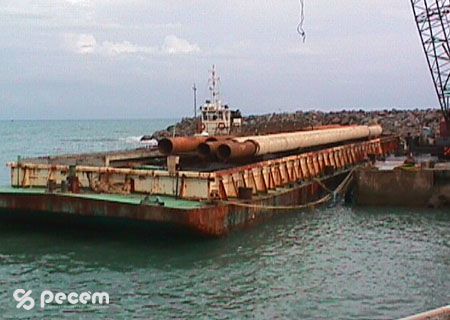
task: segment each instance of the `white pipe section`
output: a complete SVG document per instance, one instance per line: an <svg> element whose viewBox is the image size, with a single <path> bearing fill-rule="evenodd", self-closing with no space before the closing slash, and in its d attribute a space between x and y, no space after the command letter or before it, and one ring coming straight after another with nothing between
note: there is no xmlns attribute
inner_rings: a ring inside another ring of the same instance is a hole
<svg viewBox="0 0 450 320"><path fill-rule="evenodd" d="M372 126L351 126L339 128L328 129L309 131L304 131L257 136L239 137L232 140L239 142L253 141L257 146L257 151L255 155L261 155L280 152L336 143L351 140L376 137L381 135L382 131L382 127L378 125Z"/></svg>

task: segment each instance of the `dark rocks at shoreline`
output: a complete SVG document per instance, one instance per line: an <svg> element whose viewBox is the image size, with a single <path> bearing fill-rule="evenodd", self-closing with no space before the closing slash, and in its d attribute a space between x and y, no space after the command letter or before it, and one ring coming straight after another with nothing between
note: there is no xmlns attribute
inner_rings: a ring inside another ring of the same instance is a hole
<svg viewBox="0 0 450 320"><path fill-rule="evenodd" d="M154 132L152 136L158 140L162 138L168 137L172 137L175 132L175 136L189 136L194 135L197 131L198 124L201 120L199 118L195 119L196 118L183 118L181 121L175 124L168 127L164 130Z"/></svg>
<svg viewBox="0 0 450 320"><path fill-rule="evenodd" d="M384 134L389 135L394 134L404 137L409 135L414 136L420 135L423 127L429 127L437 134L439 131L439 125L442 115L440 109L429 109L401 110L391 109L393 110L369 111L345 111L347 110L333 112L311 111L299 111L291 113L277 113L261 115L253 115L244 117L240 135L249 135L264 134L295 131L307 129L313 127L332 125L363 125L380 124L383 128ZM159 139L165 137L172 137L175 128L175 135L180 136L191 135L195 134L199 119L189 118L184 118L178 123L169 127L165 130L155 132L153 136Z"/></svg>

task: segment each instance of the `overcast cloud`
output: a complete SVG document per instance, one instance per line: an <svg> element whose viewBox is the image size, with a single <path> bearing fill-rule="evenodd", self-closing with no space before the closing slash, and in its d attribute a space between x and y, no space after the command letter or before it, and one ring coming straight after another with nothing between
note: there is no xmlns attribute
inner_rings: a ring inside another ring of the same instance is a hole
<svg viewBox="0 0 450 320"><path fill-rule="evenodd" d="M192 83L196 81L200 100L206 99L208 71L214 63L221 75L223 100L247 114L310 109L332 110L336 109L429 107L437 105L408 0L306 0L306 43L302 42L296 31L299 15L299 0L246 1L138 0L0 0L0 119L133 118L162 118L183 116L192 114Z"/></svg>

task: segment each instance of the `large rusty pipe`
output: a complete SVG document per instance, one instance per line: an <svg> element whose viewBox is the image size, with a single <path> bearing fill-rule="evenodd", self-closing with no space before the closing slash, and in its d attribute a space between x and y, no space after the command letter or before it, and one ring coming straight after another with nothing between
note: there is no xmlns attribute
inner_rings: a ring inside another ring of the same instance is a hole
<svg viewBox="0 0 450 320"><path fill-rule="evenodd" d="M330 129L317 130L311 131L305 131L257 136L235 138L234 140L236 143L231 146L228 144L219 147L218 152L219 158L224 159L232 159L236 153L239 157L244 157L244 153L240 150L247 150L245 156L260 155L290 151L298 149L330 144L351 140L367 138L372 138L381 135L383 129L378 125L373 126L353 126ZM251 155L250 149L246 149L250 146L249 142L256 146L256 151Z"/></svg>
<svg viewBox="0 0 450 320"><path fill-rule="evenodd" d="M197 149L199 156L203 158L215 156L219 147L224 141L229 140L231 141L234 138L231 136L217 136L209 138L204 142L200 144L199 145Z"/></svg>
<svg viewBox="0 0 450 320"><path fill-rule="evenodd" d="M381 126L352 126L341 128L320 130L316 131L298 132L257 137L250 138L257 143L259 147L257 151L256 155L261 155L293 150L301 148L305 148L336 143L352 140L367 138L372 138L381 135L382 131Z"/></svg>
<svg viewBox="0 0 450 320"><path fill-rule="evenodd" d="M222 141L211 141L209 142L205 142L198 145L197 151L200 157L205 158L207 158L215 155L220 145L224 144L223 143Z"/></svg>
<svg viewBox="0 0 450 320"><path fill-rule="evenodd" d="M163 155L180 154L193 152L198 149L199 145L203 143L221 141L225 140L230 139L230 136L214 136L210 137L184 137L164 138L158 142L158 148Z"/></svg>
<svg viewBox="0 0 450 320"><path fill-rule="evenodd" d="M205 142L207 139L207 137L175 137L173 138L164 138L158 142L158 148L161 154L166 155L185 153L193 152L197 149L199 144Z"/></svg>
<svg viewBox="0 0 450 320"><path fill-rule="evenodd" d="M329 129L340 128L344 127L340 125L325 125L315 126L311 125L311 126L306 127L301 130L303 131L320 130Z"/></svg>
<svg viewBox="0 0 450 320"><path fill-rule="evenodd" d="M245 158L250 157L256 154L258 146L254 141L248 140L243 142L231 141L227 141L223 143L219 146L217 150L217 154L218 158L222 160L233 159Z"/></svg>

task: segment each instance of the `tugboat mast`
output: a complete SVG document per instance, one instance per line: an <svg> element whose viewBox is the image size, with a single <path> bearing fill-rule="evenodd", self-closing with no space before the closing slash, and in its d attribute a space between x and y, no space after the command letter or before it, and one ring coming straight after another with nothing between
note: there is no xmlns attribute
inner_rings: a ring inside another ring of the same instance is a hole
<svg viewBox="0 0 450 320"><path fill-rule="evenodd" d="M207 100L200 108L201 112L201 121L199 127L198 133L202 135L209 135L213 136L222 135L231 135L232 128L236 129L241 127L241 117L239 112L230 110L228 106L221 103L219 88L220 79L217 74L214 64L211 71L211 75L208 82L209 90L211 94L211 100Z"/></svg>
<svg viewBox="0 0 450 320"><path fill-rule="evenodd" d="M210 81L209 79L210 85L209 89L211 92L212 99L211 101L216 107L221 109L222 107L220 99L219 84L220 78L216 75L215 65L212 66Z"/></svg>

